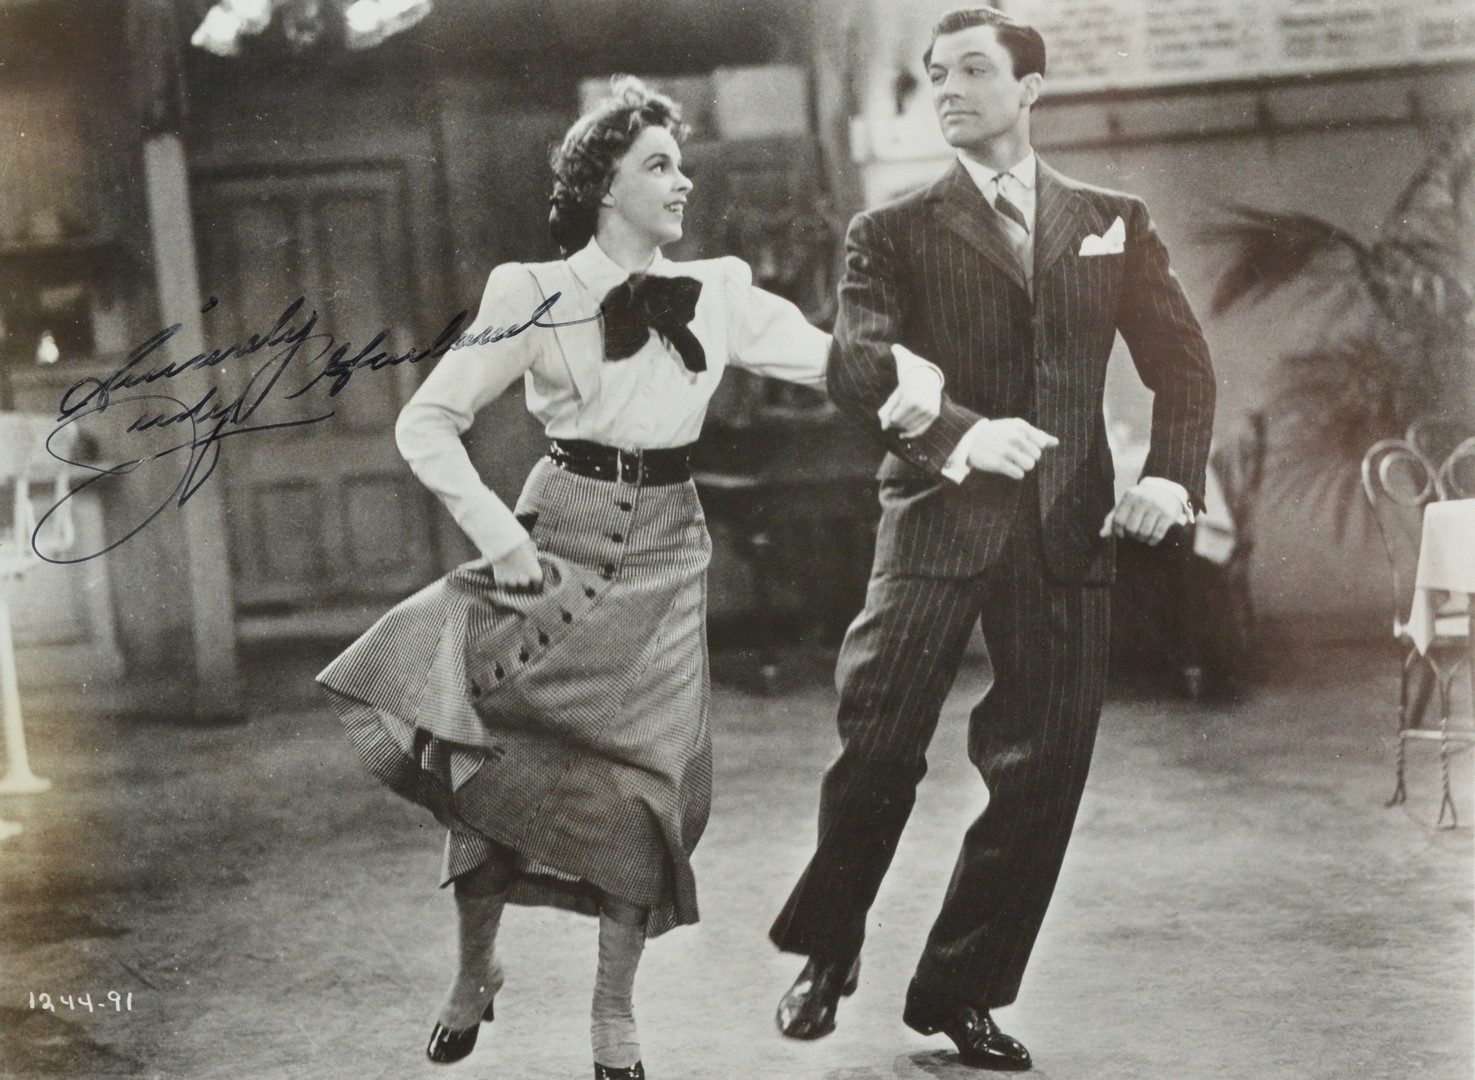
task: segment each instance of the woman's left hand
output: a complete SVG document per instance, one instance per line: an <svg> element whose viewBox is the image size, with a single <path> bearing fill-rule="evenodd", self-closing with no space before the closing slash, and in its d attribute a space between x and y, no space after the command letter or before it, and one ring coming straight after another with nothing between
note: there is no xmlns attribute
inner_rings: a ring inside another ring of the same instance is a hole
<svg viewBox="0 0 1475 1080"><path fill-rule="evenodd" d="M878 411L882 429L896 428L904 438L916 438L926 431L939 415L940 411L943 381L936 369L929 367L915 367L899 371L899 385Z"/></svg>

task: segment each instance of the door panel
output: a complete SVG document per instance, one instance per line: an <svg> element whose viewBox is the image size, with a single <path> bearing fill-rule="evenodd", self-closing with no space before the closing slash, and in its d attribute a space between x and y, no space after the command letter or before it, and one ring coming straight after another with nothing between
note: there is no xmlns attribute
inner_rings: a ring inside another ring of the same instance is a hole
<svg viewBox="0 0 1475 1080"><path fill-rule="evenodd" d="M237 604L241 613L313 614L317 626L325 609L383 607L433 577L439 571L427 494L398 457L392 434L394 420L414 381L408 366L358 371L336 397L328 395L329 379L317 383L296 399L288 399L321 369L312 359L326 338L296 357L251 423L273 424L332 415L324 422L240 436L221 445ZM410 332L413 298L405 234L407 207L403 178L392 168L351 167L284 176L217 176L196 185L203 291L220 299L205 319L212 348L272 330L289 303L302 296L305 304L289 326L300 326L316 311L316 332L350 344L348 358L386 329L379 349L396 354L421 345ZM247 389L269 352L225 362L215 370L220 397L228 402Z"/></svg>

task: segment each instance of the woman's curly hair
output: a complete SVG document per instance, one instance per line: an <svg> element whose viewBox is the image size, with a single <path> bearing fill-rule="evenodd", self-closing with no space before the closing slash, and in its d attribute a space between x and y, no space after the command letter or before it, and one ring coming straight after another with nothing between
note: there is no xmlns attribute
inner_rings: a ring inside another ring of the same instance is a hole
<svg viewBox="0 0 1475 1080"><path fill-rule="evenodd" d="M610 94L581 116L550 155L554 179L549 220L550 234L566 255L583 248L595 233L601 201L608 191L618 163L644 128L655 126L666 127L679 141L690 131L682 121L679 106L667 96L652 91L635 76L617 76L612 79Z"/></svg>

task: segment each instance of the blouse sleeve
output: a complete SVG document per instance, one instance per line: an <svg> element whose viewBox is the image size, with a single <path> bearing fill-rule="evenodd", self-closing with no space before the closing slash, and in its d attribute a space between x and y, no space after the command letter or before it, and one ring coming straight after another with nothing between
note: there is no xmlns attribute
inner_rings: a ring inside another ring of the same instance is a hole
<svg viewBox="0 0 1475 1080"><path fill-rule="evenodd" d="M401 411L394 430L398 449L419 480L438 496L484 558L497 559L528 539L528 533L515 519L510 508L482 482L461 440L478 411L505 391L535 361L537 333L516 333L542 302L541 293L529 270L518 264L502 264L490 273L478 315L463 340L497 337L501 328L515 331L500 338L454 348L443 356Z"/></svg>
<svg viewBox="0 0 1475 1080"><path fill-rule="evenodd" d="M811 325L794 303L751 284L751 270L740 258L723 258L724 280L728 290L730 361L734 366L824 390L831 335ZM900 381L910 378L915 372L926 371L942 380L941 369L898 345L893 350Z"/></svg>
<svg viewBox="0 0 1475 1080"><path fill-rule="evenodd" d="M721 260L729 317L728 333L729 361L734 367L824 390L830 336L809 323L797 306L785 299L753 285L751 270L740 258L726 257Z"/></svg>

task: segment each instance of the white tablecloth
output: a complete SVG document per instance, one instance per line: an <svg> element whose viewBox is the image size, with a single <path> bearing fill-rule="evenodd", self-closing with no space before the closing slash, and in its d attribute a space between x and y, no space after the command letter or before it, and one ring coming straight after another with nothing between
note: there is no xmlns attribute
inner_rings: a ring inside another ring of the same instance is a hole
<svg viewBox="0 0 1475 1080"><path fill-rule="evenodd" d="M1435 638L1436 617L1462 598L1467 609L1475 592L1475 498L1432 502L1425 509L1419 557L1415 578L1415 589L1408 625L1409 636L1421 653L1425 653Z"/></svg>

